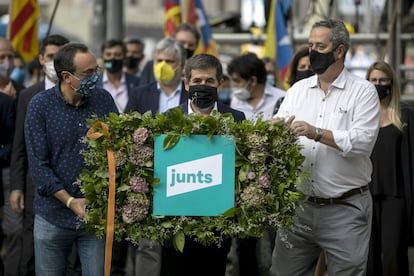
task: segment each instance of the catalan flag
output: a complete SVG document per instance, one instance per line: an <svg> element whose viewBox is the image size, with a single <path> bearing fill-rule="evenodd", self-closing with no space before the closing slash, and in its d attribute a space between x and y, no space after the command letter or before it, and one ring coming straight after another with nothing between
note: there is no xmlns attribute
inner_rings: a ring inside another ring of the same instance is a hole
<svg viewBox="0 0 414 276"><path fill-rule="evenodd" d="M181 23L181 7L180 0L165 0L165 6L164 27L164 32L166 37L172 37L176 29Z"/></svg>
<svg viewBox="0 0 414 276"><path fill-rule="evenodd" d="M21 55L26 62L33 60L38 54L39 49L38 32L38 28L39 8L37 0L10 0L9 12L10 18L8 29L8 39L10 40L15 51Z"/></svg>
<svg viewBox="0 0 414 276"><path fill-rule="evenodd" d="M290 39L287 32L285 19L281 0L271 0L270 12L269 17L267 28L267 36L264 47L265 45L264 55L271 58L276 59L277 67L279 69L280 75L281 80L284 81L291 60L293 56L293 52L291 44Z"/></svg>
<svg viewBox="0 0 414 276"><path fill-rule="evenodd" d="M192 24L196 25L200 33L201 37L199 44L195 52L197 54L202 53L206 53L217 56L217 46L212 38L212 34L208 19L202 2L201 0L186 0L186 22Z"/></svg>

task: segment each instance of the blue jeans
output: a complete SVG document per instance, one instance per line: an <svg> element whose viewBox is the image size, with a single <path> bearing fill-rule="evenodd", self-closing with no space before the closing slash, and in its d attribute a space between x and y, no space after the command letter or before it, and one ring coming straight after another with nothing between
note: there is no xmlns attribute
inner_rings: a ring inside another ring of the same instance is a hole
<svg viewBox="0 0 414 276"><path fill-rule="evenodd" d="M80 258L83 276L100 276L104 275L105 239L100 239L89 233L84 229L79 230L62 228L55 226L40 216L36 214L34 224L34 236L35 258L35 263L36 275L43 276L61 276L65 274L68 263L68 259L72 249L73 243L76 243Z"/></svg>

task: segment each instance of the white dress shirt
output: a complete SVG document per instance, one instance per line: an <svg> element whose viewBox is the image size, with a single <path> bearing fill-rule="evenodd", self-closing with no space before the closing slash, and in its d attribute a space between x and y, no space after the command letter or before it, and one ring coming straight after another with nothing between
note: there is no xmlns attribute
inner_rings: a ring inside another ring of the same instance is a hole
<svg viewBox="0 0 414 276"><path fill-rule="evenodd" d="M378 134L380 122L380 106L376 88L369 82L350 73L345 68L338 77L330 86L326 95L319 86L317 75L297 82L287 91L284 101L275 117L287 118L294 115L296 121L304 121L316 127L332 131L334 140L341 151L310 139L303 136L299 137L299 141L303 146L301 153L306 157L302 168L310 173L310 178L302 183L299 187L306 195L328 198L337 197L352 189L366 185L370 182L372 169L370 156Z"/></svg>
<svg viewBox="0 0 414 276"><path fill-rule="evenodd" d="M109 80L106 71L105 72L104 70L102 79L103 87L106 90L111 94L113 98L119 112L122 113L124 112L128 101L128 90L126 82L125 73L123 73L121 78L119 87L117 89Z"/></svg>
<svg viewBox="0 0 414 276"><path fill-rule="evenodd" d="M182 88L182 83L181 81L172 94L168 95L162 90L159 83L157 83L157 88L159 92L160 90L159 105L159 113L163 113L172 108L176 107L180 105L180 100Z"/></svg>
<svg viewBox="0 0 414 276"><path fill-rule="evenodd" d="M244 112L246 118L252 122L255 122L261 115L263 120L268 120L272 118L274 114L275 106L276 102L280 97L284 97L286 93L282 90L274 87L266 83L263 96L256 107L254 108L246 101L241 100L236 97L233 97L231 103L231 108Z"/></svg>

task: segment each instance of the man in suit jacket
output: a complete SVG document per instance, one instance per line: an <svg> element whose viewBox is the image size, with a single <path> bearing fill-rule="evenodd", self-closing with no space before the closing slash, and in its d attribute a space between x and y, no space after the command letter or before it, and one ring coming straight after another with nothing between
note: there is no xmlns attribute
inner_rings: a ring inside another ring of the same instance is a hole
<svg viewBox="0 0 414 276"><path fill-rule="evenodd" d="M189 114L196 113L200 113L209 116L214 109L221 113L231 113L237 122L245 120L244 113L233 109L226 105L218 101L218 96L217 89L223 80L223 75L221 63L216 57L206 54L202 54L191 57L187 62L185 69L185 87L189 94L189 100L178 107L185 113ZM224 239L220 248L215 245L205 246L187 238L183 253L176 251L171 245L163 245L163 264L162 275L171 276L209 275L220 276L224 276L226 271L227 257L231 244L231 239Z"/></svg>
<svg viewBox="0 0 414 276"><path fill-rule="evenodd" d="M125 111L136 111L142 114L148 111L152 111L153 117L157 113L163 113L169 109L177 106L182 103L187 102L188 94L185 89L182 79L182 73L184 68L185 60L184 50L180 43L171 38L165 38L158 42L155 48L153 72L154 70L156 80L148 84L133 89ZM133 269L133 275L159 276L161 272L161 245L146 239L140 241L138 246L132 246L132 256L134 256Z"/></svg>
<svg viewBox="0 0 414 276"><path fill-rule="evenodd" d="M105 89L111 94L120 113L124 112L132 90L139 85L140 79L135 75L130 74L123 71L123 67L126 54L126 46L122 40L114 39L110 39L101 45L101 57L103 64L103 71L98 80L97 86Z"/></svg>
<svg viewBox="0 0 414 276"><path fill-rule="evenodd" d="M180 43L183 48L184 48L186 60L193 56L194 52L198 46L200 38L200 34L195 26L195 25L187 23L181 23L177 28L174 33L173 38ZM153 73L154 60L149 60L145 65L140 76L140 84L147 84L156 80Z"/></svg>
<svg viewBox="0 0 414 276"><path fill-rule="evenodd" d="M55 86L57 78L53 63L54 56L61 46L69 42L66 38L60 35L50 35L43 39L38 58L42 66L46 76L44 80L22 90L18 98L17 105L16 126L14 135L13 146L10 168L11 187L10 188L10 204L13 211L23 215L23 227L22 232L12 233L9 238L6 260L10 260L7 264L6 270L6 275L34 275L33 220L34 216L33 209L34 185L29 173L24 132L24 125L28 103L35 94Z"/></svg>
<svg viewBox="0 0 414 276"><path fill-rule="evenodd" d="M155 76L156 80L150 83L138 87L133 90L126 108L127 111L137 111L142 114L150 110L154 116L157 113L163 113L169 109L177 106L187 100L188 96L182 81L182 74L185 62L185 57L183 49L180 43L171 38L165 38L158 42L155 48L154 63Z"/></svg>

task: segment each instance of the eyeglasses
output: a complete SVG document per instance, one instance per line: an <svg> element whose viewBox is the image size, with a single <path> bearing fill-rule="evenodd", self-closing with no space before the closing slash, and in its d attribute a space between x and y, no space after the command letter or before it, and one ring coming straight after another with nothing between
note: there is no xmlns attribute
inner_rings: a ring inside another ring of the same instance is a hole
<svg viewBox="0 0 414 276"><path fill-rule="evenodd" d="M389 84L391 80L390 78L370 78L369 81L374 84L381 84L381 85L385 84Z"/></svg>
<svg viewBox="0 0 414 276"><path fill-rule="evenodd" d="M98 65L95 69L90 69L86 71L82 72L75 72L72 74L84 77L92 77L92 76L100 74L102 70L101 69Z"/></svg>

